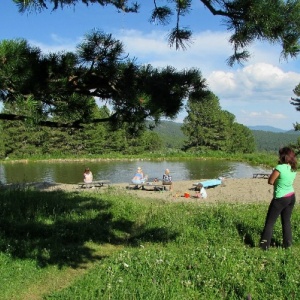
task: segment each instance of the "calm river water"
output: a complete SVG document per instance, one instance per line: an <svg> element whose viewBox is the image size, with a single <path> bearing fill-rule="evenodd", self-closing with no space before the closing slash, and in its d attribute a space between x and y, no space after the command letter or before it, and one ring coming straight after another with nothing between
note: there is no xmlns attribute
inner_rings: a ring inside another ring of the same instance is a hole
<svg viewBox="0 0 300 300"><path fill-rule="evenodd" d="M252 178L253 173L269 173L270 169L257 166L251 166L244 163L224 161L208 160L170 161L88 161L59 162L33 162L23 163L19 162L11 163L0 163L0 181L3 183L43 182L72 183L77 183L83 180L83 172L85 167L89 167L93 173L95 180L109 180L113 183L118 183L129 182L134 175L138 166L141 166L145 174L152 178L156 177L161 179L165 169L169 168L174 181L183 180L191 180L208 179L220 177L237 178Z"/></svg>

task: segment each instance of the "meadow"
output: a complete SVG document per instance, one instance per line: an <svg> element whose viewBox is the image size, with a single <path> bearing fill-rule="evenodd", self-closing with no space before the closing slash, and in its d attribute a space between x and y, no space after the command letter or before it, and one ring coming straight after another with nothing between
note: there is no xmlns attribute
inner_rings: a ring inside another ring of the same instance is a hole
<svg viewBox="0 0 300 300"><path fill-rule="evenodd" d="M268 205L264 204L241 204L221 203L217 204L173 203L130 196L111 188L106 193L65 192L61 191L43 192L21 188L14 190L0 190L0 223L0 273L1 299L139 299L251 299L300 299L300 254L300 231L299 227L300 213L298 206L294 207L293 220L294 246L286 250L281 248L281 228L279 220L274 230L273 246L267 251L259 250L258 244Z"/></svg>

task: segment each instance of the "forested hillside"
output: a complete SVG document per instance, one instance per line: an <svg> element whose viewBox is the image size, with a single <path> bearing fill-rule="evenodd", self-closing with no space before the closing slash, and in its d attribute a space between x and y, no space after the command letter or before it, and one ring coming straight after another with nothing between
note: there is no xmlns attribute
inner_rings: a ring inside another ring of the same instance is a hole
<svg viewBox="0 0 300 300"><path fill-rule="evenodd" d="M182 123L178 123L170 121L160 121L162 122L156 126L153 131L157 133L160 136L164 146L167 148L172 148L179 149L183 147L186 136L184 134L181 130Z"/></svg>
<svg viewBox="0 0 300 300"><path fill-rule="evenodd" d="M295 132L295 131L280 133L266 131L256 130L251 131L253 132L258 151L273 151L277 152L280 147L293 143L296 144L297 140L300 135L300 132Z"/></svg>
<svg viewBox="0 0 300 300"><path fill-rule="evenodd" d="M296 131L280 132L275 132L259 130L252 130L254 137L257 151L272 151L277 152L280 147L293 143L297 142L298 137L300 137L300 132ZM181 130L182 123L178 123L170 121L162 121L154 130L154 132L158 133L161 138L163 142L167 147L174 148L180 148L183 144L185 137Z"/></svg>

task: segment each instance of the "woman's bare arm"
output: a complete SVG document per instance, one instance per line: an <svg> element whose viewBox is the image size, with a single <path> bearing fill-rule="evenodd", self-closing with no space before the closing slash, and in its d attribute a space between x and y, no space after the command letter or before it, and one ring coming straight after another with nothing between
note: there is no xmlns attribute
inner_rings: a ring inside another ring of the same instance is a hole
<svg viewBox="0 0 300 300"><path fill-rule="evenodd" d="M280 172L275 169L274 169L270 176L269 176L268 180L268 184L273 185L274 185L275 182L278 177L279 177L280 173Z"/></svg>

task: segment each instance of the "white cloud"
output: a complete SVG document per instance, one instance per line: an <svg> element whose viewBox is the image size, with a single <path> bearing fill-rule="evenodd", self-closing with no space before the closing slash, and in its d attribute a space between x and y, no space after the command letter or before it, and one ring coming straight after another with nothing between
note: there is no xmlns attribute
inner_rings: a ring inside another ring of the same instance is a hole
<svg viewBox="0 0 300 300"><path fill-rule="evenodd" d="M123 30L113 35L124 43L126 51L132 57L137 57L139 61L153 65L155 67L163 67L170 65L180 70L194 67L200 69L204 75L212 71L217 64L228 70L229 68L226 64L226 60L231 52L231 48L226 39L227 34L223 32L215 32L207 31L196 34L196 32L193 37L193 43L185 50L177 50L173 47L169 47L166 40L167 31L153 31L147 34L137 30ZM212 59L208 59L208 57L212 57Z"/></svg>
<svg viewBox="0 0 300 300"><path fill-rule="evenodd" d="M293 93L292 92L295 87L300 81L300 73L290 72L285 72L278 67L264 63L257 63L245 67L236 71L231 72L217 71L213 71L207 79L211 90L223 100L238 99L241 101L253 101L253 97L261 101L283 101L284 99L289 100Z"/></svg>
<svg viewBox="0 0 300 300"><path fill-rule="evenodd" d="M246 116L253 118L266 118L275 120L278 119L285 119L288 117L281 113L279 113L275 114L270 112L271 111L266 110L264 111L257 112L253 111L252 112L242 111L245 115Z"/></svg>
<svg viewBox="0 0 300 300"><path fill-rule="evenodd" d="M296 81L300 81L300 75L293 72L285 72L278 67L265 63L256 63L245 67L242 71L243 75L241 77L246 77L249 81L256 82L256 88L261 89L267 90L272 89L272 90L277 89L286 84L288 85L292 84L294 85Z"/></svg>
<svg viewBox="0 0 300 300"><path fill-rule="evenodd" d="M248 126L263 125L267 125L283 129L289 130L293 128L293 123L295 123L295 121L290 118L287 114L279 112L275 113L268 110L254 111L244 110L240 110L240 112L238 116L238 122L241 123L247 124Z"/></svg>
<svg viewBox="0 0 300 300"><path fill-rule="evenodd" d="M40 48L43 53L55 53L60 52L75 51L77 45L82 39L83 38L78 38L75 40L70 39L61 37L59 35L55 34L51 34L50 37L50 43L42 43L35 40L29 40L30 45L33 45Z"/></svg>
<svg viewBox="0 0 300 300"><path fill-rule="evenodd" d="M225 72L220 70L218 71L213 71L209 77L207 79L209 83L209 87L213 92L214 90L217 95L222 94L229 94L229 96L232 92L235 93L237 88L236 85L236 77L234 73L232 72Z"/></svg>

